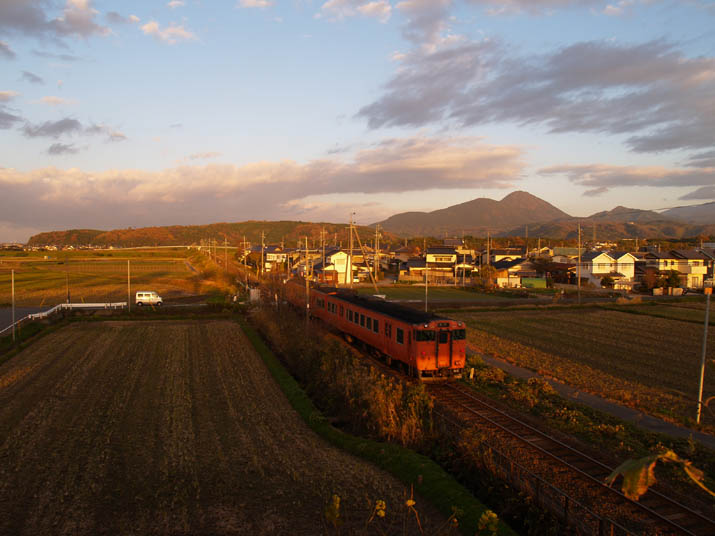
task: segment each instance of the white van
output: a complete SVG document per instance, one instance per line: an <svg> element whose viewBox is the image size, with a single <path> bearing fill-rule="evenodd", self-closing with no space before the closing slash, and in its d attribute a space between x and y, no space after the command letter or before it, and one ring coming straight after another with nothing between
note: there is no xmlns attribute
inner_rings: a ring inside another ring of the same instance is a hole
<svg viewBox="0 0 715 536"><path fill-rule="evenodd" d="M152 291L137 291L136 294L136 305L140 306L147 305L153 305L162 306L163 302L162 298L156 292Z"/></svg>

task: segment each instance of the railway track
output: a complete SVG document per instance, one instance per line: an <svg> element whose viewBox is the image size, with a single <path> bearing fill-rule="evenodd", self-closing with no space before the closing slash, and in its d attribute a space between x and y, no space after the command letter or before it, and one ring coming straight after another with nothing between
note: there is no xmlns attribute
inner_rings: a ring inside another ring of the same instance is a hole
<svg viewBox="0 0 715 536"><path fill-rule="evenodd" d="M569 445L541 431L496 407L491 401L475 393L467 387L458 383L434 383L427 385L428 392L433 395L437 404L446 408L460 427L465 428L478 424L481 431L489 430L489 437L498 438L500 445L508 445L512 452L516 451L520 461L532 460L533 464L528 471L540 473L545 482L570 482L568 495L563 507L568 522L568 498L584 496L591 506L583 510L596 511L593 534L645 534L703 536L715 536L715 520L704 513L692 509L651 488L639 501L630 500L617 489L606 486L603 480L612 472L612 468Z"/></svg>

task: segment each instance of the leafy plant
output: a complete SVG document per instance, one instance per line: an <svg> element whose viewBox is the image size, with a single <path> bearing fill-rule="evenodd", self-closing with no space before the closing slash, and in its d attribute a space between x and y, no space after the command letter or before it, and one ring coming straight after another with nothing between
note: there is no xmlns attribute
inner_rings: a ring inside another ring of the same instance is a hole
<svg viewBox="0 0 715 536"><path fill-rule="evenodd" d="M690 461L679 457L672 449L638 459L629 459L616 468L606 479L606 483L611 487L619 476L623 476L622 491L629 499L638 500L656 482L655 467L658 461L674 463L679 465L690 479L697 485L715 498L715 492L704 485L704 472L694 467Z"/></svg>

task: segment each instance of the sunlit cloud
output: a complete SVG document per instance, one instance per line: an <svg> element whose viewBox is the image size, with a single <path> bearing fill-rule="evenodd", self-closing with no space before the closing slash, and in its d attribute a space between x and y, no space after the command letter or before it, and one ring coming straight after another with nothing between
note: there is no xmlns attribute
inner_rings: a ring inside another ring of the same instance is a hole
<svg viewBox="0 0 715 536"><path fill-rule="evenodd" d="M170 45L174 45L181 41L186 41L195 40L198 38L190 31L185 29L183 25L178 25L173 23L162 29L157 21L151 21L140 27L144 34L152 36Z"/></svg>

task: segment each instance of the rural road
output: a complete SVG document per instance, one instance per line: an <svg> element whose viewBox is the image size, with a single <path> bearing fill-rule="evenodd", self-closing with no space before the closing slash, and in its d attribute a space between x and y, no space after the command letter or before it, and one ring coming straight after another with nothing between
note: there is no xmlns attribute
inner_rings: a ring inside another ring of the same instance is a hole
<svg viewBox="0 0 715 536"><path fill-rule="evenodd" d="M531 370L517 366L500 359L476 352L472 348L472 353L477 353L489 365L501 369L515 377L527 380L535 377L546 381L563 397L611 415L650 431L665 434L676 437L686 438L691 437L709 448L715 449L715 436L673 424L663 420L646 414L632 408L620 405L605 399L552 379L544 377Z"/></svg>

